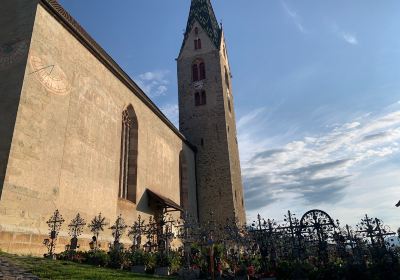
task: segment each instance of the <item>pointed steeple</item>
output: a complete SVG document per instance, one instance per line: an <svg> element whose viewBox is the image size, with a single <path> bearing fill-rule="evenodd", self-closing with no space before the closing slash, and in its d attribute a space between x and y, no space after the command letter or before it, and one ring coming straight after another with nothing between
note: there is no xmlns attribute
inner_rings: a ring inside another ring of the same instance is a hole
<svg viewBox="0 0 400 280"><path fill-rule="evenodd" d="M207 34L218 50L220 48L221 34L221 29L219 25L212 7L211 0L192 0L191 3L190 11L185 34L185 39L183 43L184 44L188 35L190 32L196 20L198 21L201 26Z"/></svg>

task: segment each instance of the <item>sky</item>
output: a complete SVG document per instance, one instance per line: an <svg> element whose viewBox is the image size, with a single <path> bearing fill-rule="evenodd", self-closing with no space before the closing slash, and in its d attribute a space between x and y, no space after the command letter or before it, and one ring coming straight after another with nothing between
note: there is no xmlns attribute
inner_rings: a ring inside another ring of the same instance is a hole
<svg viewBox="0 0 400 280"><path fill-rule="evenodd" d="M380 218L395 231L400 225L400 210L394 206L400 198L400 40L399 0L378 1L368 0L301 0L212 0L217 19L223 23L233 78L233 88L247 217L251 222L259 212L264 217L281 221L288 209L296 213L298 218L309 209L325 210L334 219L354 226L365 214ZM190 0L113 0L88 0L82 1L58 0L92 36L142 88L174 124L178 125L176 58L181 45L190 5Z"/></svg>

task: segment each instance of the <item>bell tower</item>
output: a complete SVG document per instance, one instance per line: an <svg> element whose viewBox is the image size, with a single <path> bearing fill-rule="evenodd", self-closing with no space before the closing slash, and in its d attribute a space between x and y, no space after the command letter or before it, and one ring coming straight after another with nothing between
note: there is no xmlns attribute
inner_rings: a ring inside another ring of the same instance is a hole
<svg viewBox="0 0 400 280"><path fill-rule="evenodd" d="M210 0L192 0L186 29L181 49L177 60L179 92L179 121L181 133L197 148L197 156L196 160L197 176L198 208L200 221L206 221L211 210L217 223L223 224L227 219L236 219L239 224L244 224L246 220L237 138L234 107L231 82L231 75L223 31L216 19Z"/></svg>

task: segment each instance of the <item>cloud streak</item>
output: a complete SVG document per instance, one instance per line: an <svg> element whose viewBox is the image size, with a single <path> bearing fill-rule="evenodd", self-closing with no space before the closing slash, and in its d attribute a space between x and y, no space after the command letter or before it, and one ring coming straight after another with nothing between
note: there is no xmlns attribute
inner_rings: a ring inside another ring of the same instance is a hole
<svg viewBox="0 0 400 280"><path fill-rule="evenodd" d="M262 130L263 108L242 117L238 123L239 136L238 136L242 161L242 170L245 186L246 205L250 211L257 211L272 204L284 201L290 201L297 205L321 204L332 205L344 198L352 184L354 177L358 175L359 169L400 152L400 110L387 112L380 115L365 115L353 121L334 126L324 134L316 135L310 135L301 139L287 142L280 145L274 145L272 141L265 140L260 143L257 133Z"/></svg>
<svg viewBox="0 0 400 280"><path fill-rule="evenodd" d="M303 25L300 17L296 11L289 7L287 3L286 2L282 0L281 3L284 10L288 17L291 18L292 21L300 32L303 33L307 33L307 31Z"/></svg>

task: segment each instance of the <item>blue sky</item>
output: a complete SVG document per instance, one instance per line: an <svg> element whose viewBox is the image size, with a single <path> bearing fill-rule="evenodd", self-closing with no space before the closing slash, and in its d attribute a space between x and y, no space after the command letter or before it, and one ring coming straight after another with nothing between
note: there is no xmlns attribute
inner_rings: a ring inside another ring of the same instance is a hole
<svg viewBox="0 0 400 280"><path fill-rule="evenodd" d="M214 9L219 20L223 22L233 77L233 88L248 219L252 219L259 213L268 218L282 219L285 212L290 209L300 216L309 209L320 208L345 223L356 224L365 213L379 217L394 228L399 226L400 210L393 206L400 198L400 39L399 0L389 0L380 2L369 0L290 1L276 0L213 0ZM177 99L176 59L182 40L191 1L171 0L122 1L90 0L80 1L60 0L60 2L143 89L175 124L178 118Z"/></svg>

